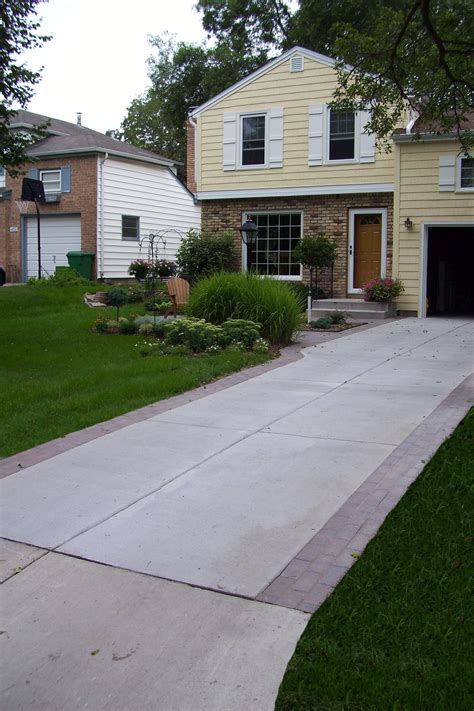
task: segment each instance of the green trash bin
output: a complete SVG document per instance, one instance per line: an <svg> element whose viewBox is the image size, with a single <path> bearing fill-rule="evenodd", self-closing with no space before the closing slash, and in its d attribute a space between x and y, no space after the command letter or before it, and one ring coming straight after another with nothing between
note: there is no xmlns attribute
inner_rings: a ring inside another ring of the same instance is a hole
<svg viewBox="0 0 474 711"><path fill-rule="evenodd" d="M81 276L86 279L92 280L92 274L93 262L95 255L94 253L78 251L71 251L66 254L70 266Z"/></svg>

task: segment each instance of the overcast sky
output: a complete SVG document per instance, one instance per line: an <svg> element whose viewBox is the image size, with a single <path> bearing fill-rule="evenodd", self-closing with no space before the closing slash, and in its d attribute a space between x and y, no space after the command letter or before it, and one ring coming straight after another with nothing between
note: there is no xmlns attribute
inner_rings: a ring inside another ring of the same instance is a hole
<svg viewBox="0 0 474 711"><path fill-rule="evenodd" d="M198 43L205 39L199 15L193 8L196 0L88 0L51 0L39 6L38 16L43 18L41 32L54 35L42 48L20 55L33 70L43 66L42 80L37 86L35 95L27 108L31 111L71 122L76 122L76 112L81 111L83 125L102 132L119 127L129 103L148 86L146 61L152 52L147 37L151 35L160 35L166 31L176 34L179 40Z"/></svg>

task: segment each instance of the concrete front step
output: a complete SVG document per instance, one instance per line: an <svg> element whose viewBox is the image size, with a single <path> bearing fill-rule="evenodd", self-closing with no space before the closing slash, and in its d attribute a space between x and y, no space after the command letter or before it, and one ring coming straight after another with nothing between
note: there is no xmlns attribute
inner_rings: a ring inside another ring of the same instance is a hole
<svg viewBox="0 0 474 711"><path fill-rule="evenodd" d="M342 311L346 313L349 318L370 320L373 319L383 319L388 318L391 314L390 305L385 303L373 302L367 302L361 299L320 299L313 302L313 307L311 312L312 320L316 320L319 318L329 315L335 311Z"/></svg>

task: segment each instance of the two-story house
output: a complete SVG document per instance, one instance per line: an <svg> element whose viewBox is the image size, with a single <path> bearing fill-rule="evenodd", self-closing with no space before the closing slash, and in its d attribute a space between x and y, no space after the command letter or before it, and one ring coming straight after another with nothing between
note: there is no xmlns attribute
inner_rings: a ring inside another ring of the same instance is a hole
<svg viewBox="0 0 474 711"><path fill-rule="evenodd" d="M2 171L0 187L0 261L9 282L19 282L38 275L37 236L37 222L34 204L25 212L26 205L20 205L22 177L27 176L42 180L47 203L40 205L41 263L43 277L53 274L57 266L68 265L67 252L80 250L95 254L94 277L110 279L128 278L128 267L134 259L147 257L147 251L140 250L140 240L153 232L166 232L166 258L173 259L183 236L189 228L200 228L200 209L194 197L176 177L176 162L79 125L19 110L10 123L10 130L28 132L34 126L49 122L46 137L29 148L27 153L35 161L26 165L24 175L13 179Z"/></svg>
<svg viewBox="0 0 474 711"><path fill-rule="evenodd" d="M202 228L214 230L229 229L235 233L236 244L242 255L242 269L250 267L259 273L290 281L307 279L293 249L304 234L323 232L337 241L338 257L334 266L334 296L341 298L360 298L362 285L373 277L398 276L407 281L407 291L398 308L417 313L420 303L420 285L411 281L405 268L406 254L397 247L403 242L407 204L401 204L400 192L405 173L400 167L398 148L390 153L377 150L374 136L365 132L368 114L334 111L329 106L337 85L335 60L296 46L190 112L188 129L188 186L202 203ZM257 243L248 260L245 245L241 245L239 227L250 217L258 226ZM399 136L400 152L417 150L406 143ZM464 219L472 208L463 200ZM397 207L397 223L394 231L394 203ZM422 214L411 209L411 220ZM412 174L407 184L413 189ZM329 288L328 276L322 285ZM457 149L452 145L450 152L453 156Z"/></svg>

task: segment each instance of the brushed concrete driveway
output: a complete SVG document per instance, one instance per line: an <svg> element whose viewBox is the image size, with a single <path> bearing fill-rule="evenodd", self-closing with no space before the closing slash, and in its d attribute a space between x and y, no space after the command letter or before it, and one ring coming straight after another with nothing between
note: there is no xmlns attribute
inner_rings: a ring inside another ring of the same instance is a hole
<svg viewBox="0 0 474 711"><path fill-rule="evenodd" d="M30 566L5 582L13 625L2 638L7 648L6 699L8 709L102 708L125 709L270 709L287 660L308 618L304 613L254 601L379 466L472 371L473 321L404 319L304 350L301 360L82 445L5 478L2 487L1 535L11 541L5 558L26 557ZM73 687L64 685L73 676Z"/></svg>

